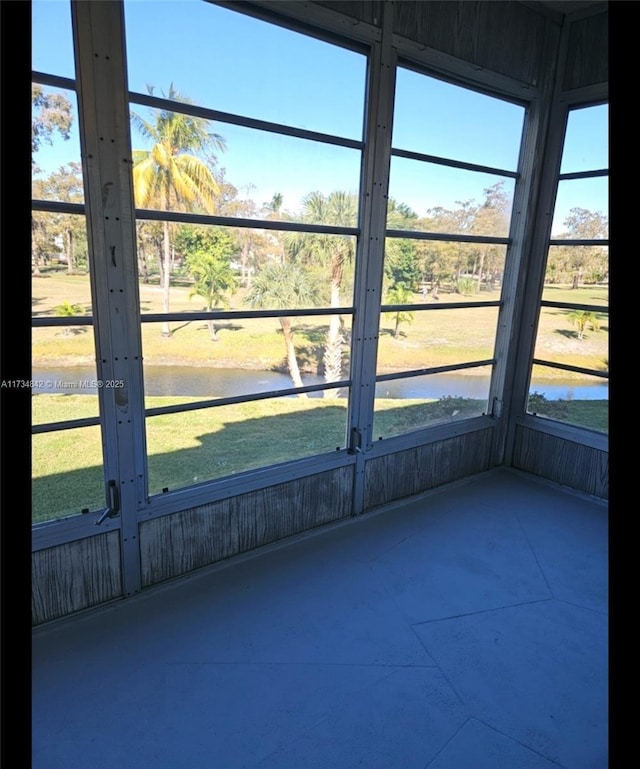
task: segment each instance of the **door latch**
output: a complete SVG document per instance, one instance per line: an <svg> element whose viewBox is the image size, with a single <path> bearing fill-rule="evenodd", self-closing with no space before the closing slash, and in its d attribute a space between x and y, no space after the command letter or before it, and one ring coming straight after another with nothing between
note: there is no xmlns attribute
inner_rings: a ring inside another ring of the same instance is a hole
<svg viewBox="0 0 640 769"><path fill-rule="evenodd" d="M119 491L115 480L110 480L108 485L109 489L109 506L104 510L100 516L93 524L97 526L100 525L108 518L112 518L118 515L120 511L120 502Z"/></svg>
<svg viewBox="0 0 640 769"><path fill-rule="evenodd" d="M362 437L360 431L356 426L351 429L348 451L349 454L362 453L361 442L362 444Z"/></svg>

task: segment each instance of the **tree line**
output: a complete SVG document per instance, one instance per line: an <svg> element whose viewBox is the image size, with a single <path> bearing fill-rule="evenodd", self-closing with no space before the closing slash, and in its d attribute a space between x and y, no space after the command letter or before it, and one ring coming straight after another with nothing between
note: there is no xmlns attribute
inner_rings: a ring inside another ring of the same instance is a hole
<svg viewBox="0 0 640 769"><path fill-rule="evenodd" d="M355 239L348 236L243 228L225 228L140 220L136 224L138 272L141 282L158 282L162 289L164 312L171 312L171 285L185 280L207 310L228 307L232 295L241 287L247 307L290 310L315 306L341 307L352 286ZM252 188L240 190L229 181L219 160L227 145L224 137L211 131L209 121L167 109L150 110L146 118L132 110L131 124L148 148L133 150L133 192L137 208L353 227L357 225L357 194L338 190L326 194L313 190L303 198L300 210L288 212L281 192L259 206L251 197ZM498 289L504 264L504 245L422 240L395 237L386 239L384 270L384 303L397 305L415 302L414 293L437 300L441 291L469 294ZM404 203L391 199L388 204L387 229L478 235L507 235L511 203L502 182L485 189L481 200L456 201L456 208L434 207L421 216ZM35 277L53 262L63 263L69 273L88 271L87 242L83 216L34 212L32 216L32 264ZM574 287L604 280L608 274L606 248L557 246L550 249L547 273L548 282L569 283ZM73 113L66 96L47 96L39 86L32 86L34 154L43 142L52 143L55 132L68 139ZM80 203L83 198L81 165L70 162L42 179L34 163L33 197ZM331 315L322 354L325 381L334 382L342 378L343 351L347 332L340 314ZM606 238L607 220L602 214L574 207L565 221L567 238ZM280 317L289 369L295 386L303 385L297 365L290 317ZM411 312L394 312L395 336L402 322L411 322ZM191 102L171 85L164 98L183 103ZM211 340L218 340L214 322L208 321ZM161 324L163 337L172 336L169 322Z"/></svg>

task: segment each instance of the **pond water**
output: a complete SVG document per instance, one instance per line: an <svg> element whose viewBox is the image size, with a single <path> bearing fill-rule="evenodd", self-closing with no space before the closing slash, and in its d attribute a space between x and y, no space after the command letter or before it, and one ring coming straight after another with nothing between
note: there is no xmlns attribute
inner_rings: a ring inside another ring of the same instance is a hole
<svg viewBox="0 0 640 769"><path fill-rule="evenodd" d="M170 396L223 397L270 391L291 387L292 383L288 375L277 372L178 366L144 366L145 392L148 396ZM382 398L439 398L447 395L481 399L487 397L489 380L487 376L451 374L447 373L381 382L376 386L376 396ZM95 393L98 389L89 385L96 378L95 367L33 368L32 377L37 383L33 389L33 393ZM583 400L608 399L608 382L604 380L592 383L556 380L551 381L533 381L531 389L544 395L549 399ZM303 381L305 385L321 384L324 380L321 376L305 375Z"/></svg>

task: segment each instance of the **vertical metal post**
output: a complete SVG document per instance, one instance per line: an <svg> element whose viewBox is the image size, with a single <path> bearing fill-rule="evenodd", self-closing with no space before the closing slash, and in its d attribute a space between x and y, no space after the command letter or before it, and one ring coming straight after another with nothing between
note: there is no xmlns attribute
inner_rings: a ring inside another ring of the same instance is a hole
<svg viewBox="0 0 640 769"><path fill-rule="evenodd" d="M145 502L144 402L134 215L123 15L121 0L73 0L72 5L81 146L84 177L92 299L96 331L98 379L102 381L99 396L104 451L106 496L113 495L115 481L119 503L123 588L125 597L141 590L137 511Z"/></svg>
<svg viewBox="0 0 640 769"><path fill-rule="evenodd" d="M561 103L560 94L565 68L568 26L566 20L548 56L556 58L557 67L550 60L544 70L550 74L540 88L539 97L532 102L527 117L526 133L521 156L521 178L516 188L511 233L513 243L508 256L502 293L504 305L501 309L496 344L497 365L492 380L490 405L495 402L503 404L494 437L491 464L510 464L511 448L515 431L514 419L524 414L544 278L548 244L551 229L567 114L567 107Z"/></svg>
<svg viewBox="0 0 640 769"><path fill-rule="evenodd" d="M356 309L353 332L353 349L354 357L352 369L353 389L349 425L349 434L356 430L361 438L359 450L356 455L353 501L353 514L363 512L365 462L367 449L371 448L375 394L375 381L383 273L384 251L395 83L396 52L392 45L392 28L394 2L384 2L382 6L382 31L381 42L374 42L368 73L366 129L361 190L361 235L356 264Z"/></svg>

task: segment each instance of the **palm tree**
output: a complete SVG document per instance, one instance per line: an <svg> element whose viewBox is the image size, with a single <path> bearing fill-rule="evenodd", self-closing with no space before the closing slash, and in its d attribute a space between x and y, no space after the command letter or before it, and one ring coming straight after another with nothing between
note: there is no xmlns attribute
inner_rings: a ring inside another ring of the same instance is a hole
<svg viewBox="0 0 640 769"><path fill-rule="evenodd" d="M401 282L395 284L388 289L386 299L389 304L396 305L407 304L411 296L411 291ZM397 310L392 312L386 313L389 317L393 319L395 324L393 338L398 339L400 335L400 324L404 322L411 323L415 317L412 312Z"/></svg>
<svg viewBox="0 0 640 769"><path fill-rule="evenodd" d="M269 219L276 219L280 216L283 203L283 195L280 193L275 193L272 197L271 201L264 203L263 206L266 212Z"/></svg>
<svg viewBox="0 0 640 769"><path fill-rule="evenodd" d="M573 325L577 326L578 332L578 339L582 340L587 326L589 324L594 332L599 331L600 325L598 317L594 312L580 310L576 310L569 313L568 318Z"/></svg>
<svg viewBox="0 0 640 769"><path fill-rule="evenodd" d="M84 309L80 304L72 304L68 301L65 301L54 308L55 315L59 317L74 317L82 313ZM68 336L75 332L75 330L68 327L62 332L64 336Z"/></svg>
<svg viewBox="0 0 640 769"><path fill-rule="evenodd" d="M191 210L197 206L209 213L213 213L215 196L219 191L219 187L208 166L199 156L213 145L222 151L226 148L222 136L208 132L208 121L178 112L162 109L155 113L152 121L144 120L138 113L132 112L132 121L143 137L153 142L150 150L134 150L133 155L133 187L136 206L145 207L151 205L165 211L181 208ZM166 314L169 310L171 251L169 222L165 221L163 225L163 267L162 272L163 310ZM168 95L162 94L164 98L185 103L191 103L170 84ZM169 337L171 333L168 323L163 323L162 336ZM147 86L148 92L153 95L153 87Z"/></svg>
<svg viewBox="0 0 640 769"><path fill-rule="evenodd" d="M210 311L221 305L228 309L229 303L227 292L233 293L237 287L237 279L228 259L219 253L215 253L199 250L187 256L187 268L194 279L194 287L189 296L190 299L197 295L205 300L205 310ZM213 320L208 320L207 324L212 342L218 340L216 329Z"/></svg>
<svg viewBox="0 0 640 769"><path fill-rule="evenodd" d="M315 301L316 292L312 282L304 269L292 269L290 265L272 263L262 268L255 278L246 299L250 307L262 309L292 309L312 306ZM304 387L301 377L295 351L294 340L290 317L280 316L279 320L284 336L287 364L292 381L295 387Z"/></svg>
<svg viewBox="0 0 640 769"><path fill-rule="evenodd" d="M311 233L292 233L287 240L289 251L294 256L329 267L330 307L337 307L341 305L341 290L345 265L354 257L354 248L353 239L348 236L330 235ZM355 195L339 191L335 191L326 196L319 192L312 192L303 199L302 221L312 223L351 227L357 224L357 203ZM342 377L342 347L344 343L342 332L342 320L340 315L330 316L323 358L325 382L339 381ZM325 391L325 395L338 396L338 390Z"/></svg>

